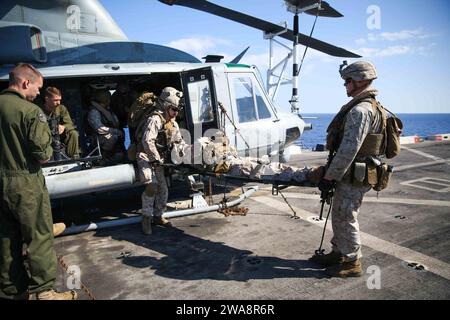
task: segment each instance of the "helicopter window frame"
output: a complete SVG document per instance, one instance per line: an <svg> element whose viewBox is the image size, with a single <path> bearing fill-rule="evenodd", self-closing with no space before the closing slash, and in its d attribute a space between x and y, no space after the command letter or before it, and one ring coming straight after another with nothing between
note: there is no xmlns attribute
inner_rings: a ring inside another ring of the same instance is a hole
<svg viewBox="0 0 450 320"><path fill-rule="evenodd" d="M234 92L234 98L236 106L237 115L240 123L244 123L248 122L257 121L258 117L256 109L255 97L253 89L253 83L250 76L244 73L236 73L232 75L232 81Z"/></svg>
<svg viewBox="0 0 450 320"><path fill-rule="evenodd" d="M230 78L234 91L234 98L236 106L238 118L240 123L245 123L249 122L269 119L270 120L274 118L274 114L270 111L271 109L266 100L264 92L261 88L256 80L252 78L253 73L237 73L230 73ZM242 105L243 101L238 99L243 99L243 97L238 98L238 93L242 93L243 87L247 92L247 105Z"/></svg>
<svg viewBox="0 0 450 320"><path fill-rule="evenodd" d="M206 123L210 123L215 121L214 110L213 111L210 83L208 79L197 81L187 83L187 86L192 119L193 124ZM199 86L205 84L202 88Z"/></svg>
<svg viewBox="0 0 450 320"><path fill-rule="evenodd" d="M258 117L258 120L271 119L272 119L273 116L269 109L268 105L264 99L264 94L260 87L259 87L257 83L255 83L254 88L254 92L256 103L256 109Z"/></svg>

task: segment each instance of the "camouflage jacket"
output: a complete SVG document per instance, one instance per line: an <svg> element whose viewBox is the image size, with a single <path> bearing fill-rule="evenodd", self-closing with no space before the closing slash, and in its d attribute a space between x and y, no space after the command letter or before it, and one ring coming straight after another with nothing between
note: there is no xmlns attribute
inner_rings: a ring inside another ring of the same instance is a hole
<svg viewBox="0 0 450 320"><path fill-rule="evenodd" d="M143 129L144 132L141 140L143 152L139 152L138 159L142 159L151 162L167 162L167 156L161 153L161 149L167 149L168 153L176 144L177 149L186 145L181 135L179 127L175 119L167 122L163 123L164 119L162 112L157 112L160 114L155 113L147 119ZM162 140L161 135L165 135Z"/></svg>
<svg viewBox="0 0 450 320"><path fill-rule="evenodd" d="M18 92L12 89L7 89L0 93L0 176L13 176L40 172L41 168L39 161L49 160L53 152L51 145L52 140L50 131L46 117L40 108L36 105L28 101Z"/></svg>
<svg viewBox="0 0 450 320"><path fill-rule="evenodd" d="M366 137L370 133L376 133L380 130L381 122L381 115L374 113L370 100L363 97L374 97L379 93L376 89L369 87L341 108L341 111L351 106L351 110L347 114L344 119L344 131L339 145L326 173L325 178L332 180L340 181L352 164L356 157ZM354 103L359 100L360 102Z"/></svg>

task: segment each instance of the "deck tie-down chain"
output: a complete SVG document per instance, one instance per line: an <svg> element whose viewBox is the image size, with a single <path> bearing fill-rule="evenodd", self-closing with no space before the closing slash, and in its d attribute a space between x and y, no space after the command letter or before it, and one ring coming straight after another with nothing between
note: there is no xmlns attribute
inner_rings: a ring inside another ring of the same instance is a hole
<svg viewBox="0 0 450 320"><path fill-rule="evenodd" d="M238 215L242 216L246 216L249 210L249 208L245 207L240 207L236 206L232 207L226 207L225 205L225 207L218 210L218 212L222 214L226 217L231 216L238 216Z"/></svg>
<svg viewBox="0 0 450 320"><path fill-rule="evenodd" d="M62 255L61 256L57 256L57 259L60 265L65 272L71 276L73 276L73 273L71 273L68 271L68 267L69 267L65 262ZM82 290L86 293L91 300L96 300L95 296L92 293L88 287L80 280L80 286Z"/></svg>

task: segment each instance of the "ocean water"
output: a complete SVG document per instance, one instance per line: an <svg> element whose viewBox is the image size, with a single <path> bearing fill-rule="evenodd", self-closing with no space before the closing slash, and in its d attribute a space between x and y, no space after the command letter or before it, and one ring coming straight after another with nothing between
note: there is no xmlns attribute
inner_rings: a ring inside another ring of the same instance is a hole
<svg viewBox="0 0 450 320"><path fill-rule="evenodd" d="M403 136L408 136L417 135L424 138L430 135L439 134L450 133L450 113L444 114L396 114L402 121L404 126L403 131ZM313 129L305 132L300 139L296 141L296 144L302 147L302 149L311 149L315 148L317 144L325 144L326 136L326 130L329 124L335 115L336 114L303 114L304 117L313 117L316 119L305 119L305 123L312 123ZM128 130L127 128L125 129L126 137L125 144L128 149L130 142Z"/></svg>
<svg viewBox="0 0 450 320"><path fill-rule="evenodd" d="M438 134L450 133L450 113L443 114L396 114L402 120L404 127L402 136L410 136L417 135L424 138L431 135ZM303 114L304 117L315 117L315 119L305 119L305 122L312 124L313 130L305 131L300 139L295 143L305 149L312 149L318 144L325 144L326 134L326 129L333 118L335 114Z"/></svg>

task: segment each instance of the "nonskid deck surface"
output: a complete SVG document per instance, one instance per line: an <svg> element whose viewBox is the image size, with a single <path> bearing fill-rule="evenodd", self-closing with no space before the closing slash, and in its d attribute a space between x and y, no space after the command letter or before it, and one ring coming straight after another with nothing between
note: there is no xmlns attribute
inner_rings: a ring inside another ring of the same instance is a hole
<svg viewBox="0 0 450 320"><path fill-rule="evenodd" d="M372 191L366 195L359 218L362 235L364 277L346 279L328 278L323 270L307 260L319 246L323 222L316 222L320 207L317 189L302 187L290 187L282 191L298 219L280 195L273 196L269 185L260 185L260 190L242 204L250 209L246 216L225 216L217 212L173 219L171 229L156 227L151 236L143 236L138 224L63 237L55 240L57 253L71 270L71 275L59 268L57 287L62 290L77 283L80 278L84 290L78 290L81 299L149 299L153 300L170 299L176 300L229 299L450 299L450 142L425 142L420 144L407 145L399 156L391 161L396 170L390 187L378 195ZM323 164L327 153L303 153L290 162L296 166ZM325 248L329 251L330 229L325 235ZM82 277L76 277L79 271Z"/></svg>

